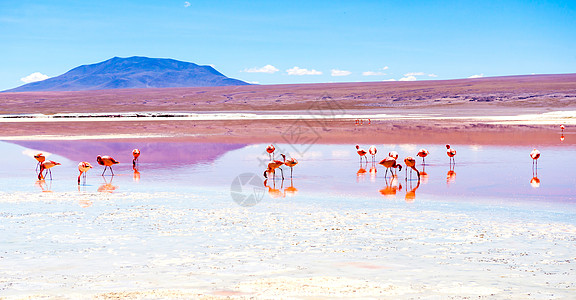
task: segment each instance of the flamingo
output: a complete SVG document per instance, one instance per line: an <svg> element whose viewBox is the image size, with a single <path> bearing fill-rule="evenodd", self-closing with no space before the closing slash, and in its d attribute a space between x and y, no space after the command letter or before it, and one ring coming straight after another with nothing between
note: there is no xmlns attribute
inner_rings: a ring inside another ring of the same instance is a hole
<svg viewBox="0 0 576 300"><path fill-rule="evenodd" d="M565 126L564 125L560 125L560 128L563 134L564 129L565 131Z"/></svg>
<svg viewBox="0 0 576 300"><path fill-rule="evenodd" d="M398 168L401 172L402 166L403 165L397 164L396 159L393 159L395 158L388 156L390 157L387 157L378 163L382 165L386 168L385 179L389 168ZM391 173L393 174L392 171L391 169Z"/></svg>
<svg viewBox="0 0 576 300"><path fill-rule="evenodd" d="M270 145L266 147L266 151L269 155L271 162L274 158L274 155L275 149L274 145L270 144Z"/></svg>
<svg viewBox="0 0 576 300"><path fill-rule="evenodd" d="M537 161L540 157L540 151L539 151L535 148L531 151L530 156L533 160L533 167L536 166L536 170L537 168Z"/></svg>
<svg viewBox="0 0 576 300"><path fill-rule="evenodd" d="M454 157L456 154L456 150L452 148L451 147L448 143L446 146L447 150L447 155L449 156L450 160L450 162L454 162L455 164Z"/></svg>
<svg viewBox="0 0 576 300"><path fill-rule="evenodd" d="M372 156L372 160L374 163L375 159L375 156L377 152L377 150L375 146L373 145L371 146L370 146L368 151Z"/></svg>
<svg viewBox="0 0 576 300"><path fill-rule="evenodd" d="M292 179L292 175L293 167L297 165L298 163L298 162L295 158L291 158L288 160L286 160L286 156L284 154L280 154L283 158L284 159L283 163L287 166L290 167L291 171L291 177Z"/></svg>
<svg viewBox="0 0 576 300"><path fill-rule="evenodd" d="M362 162L362 158L363 156L366 160L367 163L367 159L366 157L367 151L363 149L360 148L359 145L356 145L357 152L360 157L360 162Z"/></svg>
<svg viewBox="0 0 576 300"><path fill-rule="evenodd" d="M430 152L426 149L422 148L422 150L421 148L417 154L417 156L422 157L422 161L423 161L422 163L424 166L425 162L425 157L427 157L429 153Z"/></svg>
<svg viewBox="0 0 576 300"><path fill-rule="evenodd" d="M138 160L138 159L140 155L140 150L138 149L133 149L132 153L133 155L133 167L136 167Z"/></svg>
<svg viewBox="0 0 576 300"><path fill-rule="evenodd" d="M45 161L40 164L40 171L38 175L38 179L41 180L45 178L45 176L42 176L42 172L47 169L46 174L50 173L50 179L52 179L51 171L50 169L55 166L57 165L61 165L60 163L49 160L50 161Z"/></svg>
<svg viewBox="0 0 576 300"><path fill-rule="evenodd" d="M397 160L399 156L398 152L394 151L390 151L388 155L390 157L395 158L393 159Z"/></svg>
<svg viewBox="0 0 576 300"><path fill-rule="evenodd" d="M418 179L420 179L420 172L416 169L415 164L416 166L416 160L412 157L406 157L404 160L404 161L406 165L406 172L407 172L409 166L411 168L410 172L412 175L412 170L415 170L418 176ZM407 178L407 174L406 174L406 178Z"/></svg>
<svg viewBox="0 0 576 300"><path fill-rule="evenodd" d="M34 157L38 162L35 170L37 171L40 165L44 162L46 158L44 154L43 156L43 153L37 153Z"/></svg>
<svg viewBox="0 0 576 300"><path fill-rule="evenodd" d="M282 179L284 179L283 173L283 169L281 168L280 168L284 163L283 161L275 160L274 160L268 164L267 170L264 171L264 177L267 178L267 173L273 173L275 177L275 169L281 169Z"/></svg>
<svg viewBox="0 0 576 300"><path fill-rule="evenodd" d="M107 168L109 167L112 174L113 176L114 174L112 169L112 165L120 163L113 158L109 156L102 156L98 155L97 157L97 161L99 165L101 165L105 166L105 168L102 174L102 176L103 176Z"/></svg>
<svg viewBox="0 0 576 300"><path fill-rule="evenodd" d="M81 177L83 173L84 175L84 180L86 183L86 172L92 168L94 167L89 163L87 162L80 162L78 165L79 174L78 179L78 185L80 185Z"/></svg>

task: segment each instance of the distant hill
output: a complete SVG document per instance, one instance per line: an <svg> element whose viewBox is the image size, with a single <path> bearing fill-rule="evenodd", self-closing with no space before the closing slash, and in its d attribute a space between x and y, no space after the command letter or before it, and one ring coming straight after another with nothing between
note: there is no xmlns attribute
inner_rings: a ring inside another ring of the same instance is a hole
<svg viewBox="0 0 576 300"><path fill-rule="evenodd" d="M5 92L66 91L145 88L194 87L225 86L248 85L248 83L235 79L227 77L210 66L202 66L192 63L169 59L141 57L121 58L117 57L95 64L79 66L59 76L23 85Z"/></svg>

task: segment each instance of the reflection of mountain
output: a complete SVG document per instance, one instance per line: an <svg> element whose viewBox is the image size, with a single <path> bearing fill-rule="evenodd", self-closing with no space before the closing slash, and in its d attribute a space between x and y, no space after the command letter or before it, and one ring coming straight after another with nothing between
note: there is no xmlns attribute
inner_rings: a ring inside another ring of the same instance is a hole
<svg viewBox="0 0 576 300"><path fill-rule="evenodd" d="M141 163L157 163L173 165L184 164L189 164L208 163L212 162L229 151L240 149L246 145L240 144L200 143L172 142L114 142L92 141L18 141L14 144L41 151L45 151L65 157L73 161L81 161L96 162L96 156L101 155L110 155L123 164L132 162L132 150L136 148L140 149L142 154L139 159Z"/></svg>

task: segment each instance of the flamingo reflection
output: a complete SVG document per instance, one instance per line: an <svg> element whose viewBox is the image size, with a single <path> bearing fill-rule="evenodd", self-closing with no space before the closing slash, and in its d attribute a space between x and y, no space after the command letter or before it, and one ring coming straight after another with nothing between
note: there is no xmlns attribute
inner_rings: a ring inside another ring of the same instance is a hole
<svg viewBox="0 0 576 300"><path fill-rule="evenodd" d="M276 186L275 182L275 178L272 178L273 186L269 186L268 183L268 179L265 179L264 181L264 185L267 189L268 187L268 193L270 196L270 197L274 199L281 198L283 197L283 194L281 190L282 188L284 179L282 179L281 185L280 189L277 189Z"/></svg>
<svg viewBox="0 0 576 300"><path fill-rule="evenodd" d="M362 165L362 163L360 163L360 167L356 173L357 175L357 182L364 181L367 170L366 171L367 164Z"/></svg>
<svg viewBox="0 0 576 300"><path fill-rule="evenodd" d="M51 182L50 180L48 185L44 179L40 179L42 180L37 180L35 183L35 185L39 187L42 191L43 192L52 192L51 188L52 180Z"/></svg>
<svg viewBox="0 0 576 300"><path fill-rule="evenodd" d="M372 182L376 182L377 169L374 163L373 163L369 170L370 177L370 181Z"/></svg>
<svg viewBox="0 0 576 300"><path fill-rule="evenodd" d="M91 206L92 206L93 202L90 200L86 194L86 186L84 185L85 186L78 185L78 190L79 194L85 196L86 198L78 200L78 204L83 208L87 208Z"/></svg>
<svg viewBox="0 0 576 300"><path fill-rule="evenodd" d="M135 182L139 182L140 180L140 173L137 168L133 168L134 173L133 174L133 181Z"/></svg>
<svg viewBox="0 0 576 300"><path fill-rule="evenodd" d="M287 197L292 197L296 195L298 191L298 189L294 187L292 177L290 180L290 186L285 188L284 189L284 196Z"/></svg>
<svg viewBox="0 0 576 300"><path fill-rule="evenodd" d="M425 166L427 165L423 164L422 167L422 171L420 173L420 178L423 184L424 184L428 183L428 179L429 175L428 174L425 170Z"/></svg>
<svg viewBox="0 0 576 300"><path fill-rule="evenodd" d="M406 189L405 202L410 203L416 202L415 201L416 195L415 193L418 188L419 188L420 184L420 179L419 181L418 179L417 184L414 188L413 185L413 181L410 181L410 183L407 182L406 185ZM408 191L408 185L410 185L410 191Z"/></svg>
<svg viewBox="0 0 576 300"><path fill-rule="evenodd" d="M450 164L450 168L448 172L447 173L447 184L450 184L455 182L456 178L456 172L454 170L454 164Z"/></svg>
<svg viewBox="0 0 576 300"><path fill-rule="evenodd" d="M114 177L112 176L109 181L105 178L107 177L102 176L104 183L96 190L99 192L113 193L117 188L117 186L114 186L112 183Z"/></svg>
<svg viewBox="0 0 576 300"><path fill-rule="evenodd" d="M540 186L540 179L536 176L535 176L531 179L530 184L533 188L539 188Z"/></svg>
<svg viewBox="0 0 576 300"><path fill-rule="evenodd" d="M383 189L379 190L380 193L388 198L393 198L396 196L397 192L401 190L402 188L401 184L399 182L395 176L392 176L392 179L391 177L389 182L386 177L384 177L386 185Z"/></svg>

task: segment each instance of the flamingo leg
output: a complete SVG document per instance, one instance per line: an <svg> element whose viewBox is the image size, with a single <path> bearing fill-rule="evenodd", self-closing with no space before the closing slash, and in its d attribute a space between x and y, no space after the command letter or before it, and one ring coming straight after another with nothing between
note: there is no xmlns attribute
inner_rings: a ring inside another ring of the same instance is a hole
<svg viewBox="0 0 576 300"><path fill-rule="evenodd" d="M109 168L111 172L112 176L114 176L113 170L111 166L109 167L111 168Z"/></svg>
<svg viewBox="0 0 576 300"><path fill-rule="evenodd" d="M293 167L291 167L291 179L292 177L293 171Z"/></svg>
<svg viewBox="0 0 576 300"><path fill-rule="evenodd" d="M102 174L103 177L104 175L104 174L107 168L107 166L105 166L105 168Z"/></svg>
<svg viewBox="0 0 576 300"><path fill-rule="evenodd" d="M50 174L50 180L52 180L51 169L48 169L47 173L48 171Z"/></svg>
<svg viewBox="0 0 576 300"><path fill-rule="evenodd" d="M281 174L283 180L284 179L283 170L282 168L277 168L281 170Z"/></svg>

